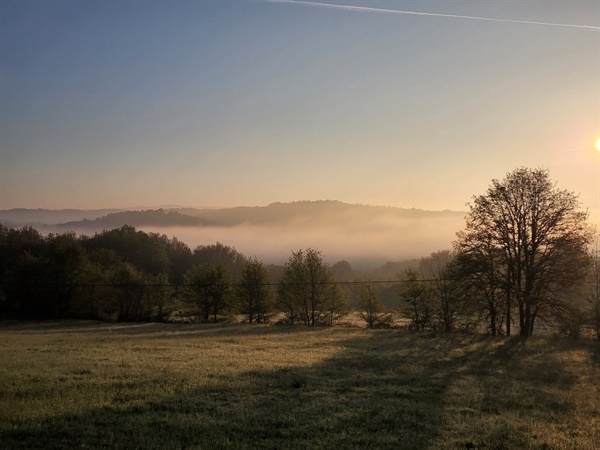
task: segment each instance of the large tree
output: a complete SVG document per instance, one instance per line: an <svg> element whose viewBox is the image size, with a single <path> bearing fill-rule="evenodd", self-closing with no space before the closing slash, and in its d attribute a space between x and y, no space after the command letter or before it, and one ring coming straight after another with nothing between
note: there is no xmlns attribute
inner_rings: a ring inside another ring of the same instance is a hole
<svg viewBox="0 0 600 450"><path fill-rule="evenodd" d="M582 281L586 274L588 258L587 251L593 237L592 227L587 223L588 213L581 211L578 196L570 192L559 189L551 179L547 170L539 169L519 168L510 173L502 180L493 180L485 195L475 196L466 220L466 229L458 233L457 248L472 255L485 252L498 250L502 256L501 262L506 273L507 327L511 324L510 313L513 303L518 310L520 333L524 338L532 334L537 317L551 320L569 308L567 291Z"/></svg>

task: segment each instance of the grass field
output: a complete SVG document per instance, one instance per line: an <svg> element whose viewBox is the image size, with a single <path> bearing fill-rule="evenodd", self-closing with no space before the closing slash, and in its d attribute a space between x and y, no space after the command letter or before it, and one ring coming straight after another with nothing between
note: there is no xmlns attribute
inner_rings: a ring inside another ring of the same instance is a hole
<svg viewBox="0 0 600 450"><path fill-rule="evenodd" d="M547 448L600 449L600 346L595 342L534 337L523 343L517 339L350 328L293 328L284 326L120 324L68 322L64 323L0 323L0 448L206 448L296 448L300 449L455 448Z"/></svg>

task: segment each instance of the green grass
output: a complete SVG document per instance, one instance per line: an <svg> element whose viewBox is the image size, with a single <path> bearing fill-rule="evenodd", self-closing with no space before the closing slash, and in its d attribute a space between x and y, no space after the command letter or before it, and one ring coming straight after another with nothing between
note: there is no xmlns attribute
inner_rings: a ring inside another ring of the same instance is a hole
<svg viewBox="0 0 600 450"><path fill-rule="evenodd" d="M394 448L481 448L600 449L600 348L596 342L533 337L524 343L517 339L347 328L293 328L281 326L132 324L124 325L85 322L0 324L0 448L237 448L359 449Z"/></svg>

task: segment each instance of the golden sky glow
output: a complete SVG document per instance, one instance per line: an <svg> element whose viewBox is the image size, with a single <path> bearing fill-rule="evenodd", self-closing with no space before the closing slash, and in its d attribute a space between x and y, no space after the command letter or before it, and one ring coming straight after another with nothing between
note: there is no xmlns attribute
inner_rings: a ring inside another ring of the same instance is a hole
<svg viewBox="0 0 600 450"><path fill-rule="evenodd" d="M579 1L561 2L451 1L422 2L336 1L337 8L294 3L244 2L1 2L0 28L2 58L0 208L93 208L172 205L201 206L265 205L277 201L335 199L347 202L462 211L473 195L484 193L491 180L521 166L547 168L560 187L580 194L584 207L597 208L596 160L589 150L598 134L598 34L600 2ZM391 10L420 11L422 15L395 13Z"/></svg>

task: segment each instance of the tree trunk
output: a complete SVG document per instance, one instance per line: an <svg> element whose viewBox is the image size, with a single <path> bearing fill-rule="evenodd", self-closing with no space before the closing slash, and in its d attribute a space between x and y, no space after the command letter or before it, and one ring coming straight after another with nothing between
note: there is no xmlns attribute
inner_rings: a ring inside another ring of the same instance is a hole
<svg viewBox="0 0 600 450"><path fill-rule="evenodd" d="M203 319L204 323L208 323L210 316L210 309L208 297L207 299L205 294L203 310Z"/></svg>
<svg viewBox="0 0 600 450"><path fill-rule="evenodd" d="M519 299L519 318L520 336L525 337L527 332L528 326L529 325L525 323L525 306L523 301Z"/></svg>
<svg viewBox="0 0 600 450"><path fill-rule="evenodd" d="M530 336L531 329L533 325L532 321L531 312L531 306L528 300L525 303L525 307L523 317L521 321L521 329L520 336L526 338Z"/></svg>
<svg viewBox="0 0 600 450"><path fill-rule="evenodd" d="M511 335L511 303L510 288L507 288L506 317L506 334L509 338Z"/></svg>
<svg viewBox="0 0 600 450"><path fill-rule="evenodd" d="M497 328L496 324L497 316L496 310L493 306L491 309L490 307L490 325L492 337L497 335Z"/></svg>
<svg viewBox="0 0 600 450"><path fill-rule="evenodd" d="M534 323L537 315L537 310L531 314L530 324L529 335L530 337L533 333L534 327Z"/></svg>

